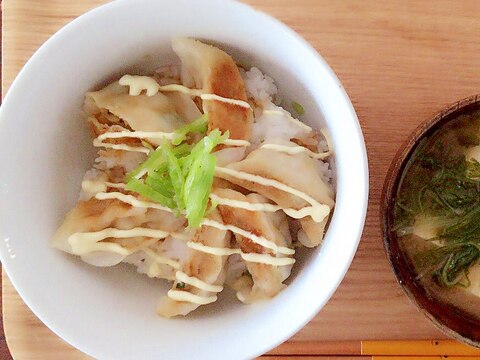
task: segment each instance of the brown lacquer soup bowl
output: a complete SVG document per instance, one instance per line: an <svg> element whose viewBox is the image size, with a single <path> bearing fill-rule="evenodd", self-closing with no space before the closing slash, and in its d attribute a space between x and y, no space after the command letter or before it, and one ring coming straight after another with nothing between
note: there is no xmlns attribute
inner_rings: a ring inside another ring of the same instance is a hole
<svg viewBox="0 0 480 360"><path fill-rule="evenodd" d="M424 280L425 273L420 275L415 268L413 257L408 255L402 243L402 236L396 223L396 216L397 201L400 202L400 190L404 183L407 172L420 152L425 143L438 131L446 126L451 126L451 122L462 116L467 116L480 110L480 96L476 95L455 103L440 112L435 116L419 126L399 150L394 159L387 174L382 194L380 216L385 249L392 268L401 287L413 304L443 332L453 338L473 346L480 347L480 319L462 306L457 306L443 297L437 295L436 291L431 291ZM433 286L437 287L435 280ZM450 287L447 291L453 291ZM448 271L448 267L444 270Z"/></svg>

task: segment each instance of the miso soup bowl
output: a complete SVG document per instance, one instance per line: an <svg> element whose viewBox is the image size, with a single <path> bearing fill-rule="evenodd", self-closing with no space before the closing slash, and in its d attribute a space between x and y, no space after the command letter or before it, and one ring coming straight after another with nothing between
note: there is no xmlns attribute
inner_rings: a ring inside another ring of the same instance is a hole
<svg viewBox="0 0 480 360"><path fill-rule="evenodd" d="M265 14L239 2L220 0L119 0L100 7L74 20L45 43L23 68L7 94L0 112L0 186L0 257L8 276L27 305L56 334L83 352L100 359L156 359L160 358L231 359L251 358L266 352L289 338L315 316L330 298L342 280L356 251L365 219L368 194L368 174L366 153L362 133L354 110L341 84L327 64L309 44L285 25ZM85 92L99 87L124 72L151 73L160 65L170 63L176 59L170 47L170 39L176 36L188 36L211 41L229 52L240 64L256 66L274 78L284 100L297 100L304 105L306 122L318 129L321 125L328 126L335 149L336 207L322 247L301 252L287 288L272 300L248 306L243 305L227 292L218 301L184 318L165 319L157 316L155 311L158 300L166 292L168 284L139 275L132 267L95 268L49 247L48 241L68 210L76 203L83 174L93 163L94 150L81 111Z"/></svg>
<svg viewBox="0 0 480 360"><path fill-rule="evenodd" d="M442 110L432 118L420 125L400 149L396 155L387 174L381 201L381 222L385 249L397 281L412 303L445 334L455 339L480 348L480 320L452 305L441 301L431 296L421 283L408 256L402 251L397 234L394 230L394 210L397 196L403 172L407 167L412 155L422 140L430 136L439 128L460 115L480 109L480 96L476 95L457 102Z"/></svg>

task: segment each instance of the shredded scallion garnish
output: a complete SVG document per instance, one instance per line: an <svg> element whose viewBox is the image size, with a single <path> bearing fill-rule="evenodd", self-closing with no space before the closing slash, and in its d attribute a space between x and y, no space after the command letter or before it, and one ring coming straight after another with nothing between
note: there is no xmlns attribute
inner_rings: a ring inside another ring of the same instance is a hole
<svg viewBox="0 0 480 360"><path fill-rule="evenodd" d="M219 129L215 129L205 136L197 143L193 147L185 143L170 144L166 141L154 151L150 155L145 162L141 164L133 171L127 175L127 190L135 192L142 196L172 209L175 214L185 214L190 227L194 228L199 226L205 215L213 181L216 162L216 157L211 154L214 148L229 137L229 133L222 134ZM206 115L193 122L188 129L184 128L179 129L177 140L185 141L187 133L193 132L200 133L206 130Z"/></svg>
<svg viewBox="0 0 480 360"><path fill-rule="evenodd" d="M208 119L208 115L205 114L188 124L178 129L174 132L174 136L172 142L173 145L178 145L187 139L187 134L192 133L196 133L205 134L207 130Z"/></svg>
<svg viewBox="0 0 480 360"><path fill-rule="evenodd" d="M304 115L305 111L303 106L299 103L295 101L292 102L292 107L295 112L299 115Z"/></svg>

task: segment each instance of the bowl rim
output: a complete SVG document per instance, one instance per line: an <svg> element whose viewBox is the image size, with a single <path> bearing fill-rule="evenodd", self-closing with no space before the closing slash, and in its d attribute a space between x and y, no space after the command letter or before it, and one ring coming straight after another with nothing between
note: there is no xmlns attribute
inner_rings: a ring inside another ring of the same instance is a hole
<svg viewBox="0 0 480 360"><path fill-rule="evenodd" d="M419 281L415 279L415 274L412 263L400 248L397 240L398 238L392 229L394 221L393 212L396 196L403 172L408 165L413 153L417 148L421 140L431 135L442 126L461 115L480 109L480 94L464 98L449 105L418 126L401 146L395 155L387 172L382 192L379 212L384 248L391 268L399 285L411 303L439 329L449 336L472 346L480 347L480 319L475 319L466 312L450 304L437 300L429 295Z"/></svg>
<svg viewBox="0 0 480 360"><path fill-rule="evenodd" d="M346 258L340 275L323 301L319 301L302 322L283 333L283 337L273 342L266 342L261 346L257 346L255 352L249 351L252 356L259 355L275 347L297 332L309 322L323 307L330 299L344 278L352 262L358 247L364 227L368 204L369 194L369 177L367 152L360 124L354 108L339 79L327 63L319 54L306 40L285 24L272 16L236 0L228 0L229 3L246 8L262 16L262 21L269 21L280 29L289 37L300 45L315 60L316 64L324 69L338 86L349 117L353 120L354 130L361 146L360 158L363 171L357 180L363 187L362 193L357 195L357 200L361 207L361 211L358 215L358 227L352 231L353 237L352 246ZM29 72L29 65L46 52L59 40L70 33L78 30L77 26L86 19L95 17L114 8L134 1L130 0L117 0L99 6L79 16L60 29L37 49L20 71L15 78L5 96L4 104L12 101L17 88L23 86ZM56 334L69 343L76 347L81 343L71 338L61 335L60 329L56 326L52 326L37 308L32 299L25 298L21 295L23 300L37 317ZM15 274L11 272L8 266L3 266L14 287L18 289ZM0 250L0 259L4 259L7 255L2 247ZM82 351L89 353L88 347L82 346ZM219 0L208 0L214 2L219 2ZM4 113L0 109L0 114Z"/></svg>

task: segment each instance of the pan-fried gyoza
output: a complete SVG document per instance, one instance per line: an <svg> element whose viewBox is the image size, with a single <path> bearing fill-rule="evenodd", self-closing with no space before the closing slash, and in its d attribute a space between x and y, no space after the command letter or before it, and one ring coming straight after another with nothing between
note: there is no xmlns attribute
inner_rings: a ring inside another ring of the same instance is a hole
<svg viewBox="0 0 480 360"><path fill-rule="evenodd" d="M238 66L228 54L218 48L193 39L177 38L171 42L181 64L161 67L151 76L125 75L101 90L87 93L85 103L88 124L94 136L93 145L99 149L93 168L84 176L79 202L69 213L51 241L53 246L96 266L113 266L121 262L133 264L141 274L172 282L172 288L160 300L157 311L159 315L169 317L188 314L200 306L215 302L226 285L233 288L241 302L250 303L271 298L283 289L295 262L295 249L300 246L313 247L320 245L334 205L334 196L330 164L333 149L326 130L315 131L278 105L274 81L256 68L246 70Z"/></svg>

